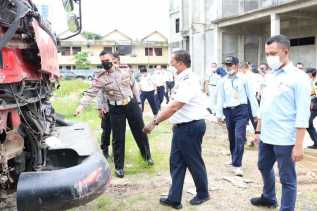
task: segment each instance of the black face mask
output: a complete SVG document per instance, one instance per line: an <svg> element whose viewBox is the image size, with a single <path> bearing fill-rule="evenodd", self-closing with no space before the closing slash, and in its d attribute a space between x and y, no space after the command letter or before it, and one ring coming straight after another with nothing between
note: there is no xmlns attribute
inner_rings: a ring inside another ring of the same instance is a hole
<svg viewBox="0 0 317 211"><path fill-rule="evenodd" d="M110 70L111 69L113 65L112 62L108 61L102 61L102 65L105 70Z"/></svg>

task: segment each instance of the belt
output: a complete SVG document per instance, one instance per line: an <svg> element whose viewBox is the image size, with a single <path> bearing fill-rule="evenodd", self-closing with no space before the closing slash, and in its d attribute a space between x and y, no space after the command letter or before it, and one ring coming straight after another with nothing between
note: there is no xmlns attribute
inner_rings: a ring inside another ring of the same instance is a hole
<svg viewBox="0 0 317 211"><path fill-rule="evenodd" d="M241 106L246 105L248 104L241 104L236 106L223 108L226 109L233 110L240 107Z"/></svg>
<svg viewBox="0 0 317 211"><path fill-rule="evenodd" d="M201 120L194 120L189 122L177 123L173 125L176 127L185 126L189 124L195 123L196 122Z"/></svg>
<svg viewBox="0 0 317 211"><path fill-rule="evenodd" d="M216 86L218 85L211 84L207 84L210 86Z"/></svg>
<svg viewBox="0 0 317 211"><path fill-rule="evenodd" d="M130 102L132 98L131 97L127 97L129 98L126 98L122 100L114 101L108 100L108 103L111 105L115 106L126 105Z"/></svg>

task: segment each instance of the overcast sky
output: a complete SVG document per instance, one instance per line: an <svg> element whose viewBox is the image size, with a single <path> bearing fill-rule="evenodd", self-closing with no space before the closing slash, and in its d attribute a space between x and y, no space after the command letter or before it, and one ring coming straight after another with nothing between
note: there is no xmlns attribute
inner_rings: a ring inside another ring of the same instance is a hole
<svg viewBox="0 0 317 211"><path fill-rule="evenodd" d="M169 0L82 0L82 5L83 15L82 13L84 31L89 31L103 35L115 29L119 30L133 38L142 38L155 30L159 31L168 37L169 29L169 15L168 10L169 4ZM54 28L59 32L63 31L66 22L63 10L61 8L61 0L32 0L35 2L48 2L50 8L49 15Z"/></svg>

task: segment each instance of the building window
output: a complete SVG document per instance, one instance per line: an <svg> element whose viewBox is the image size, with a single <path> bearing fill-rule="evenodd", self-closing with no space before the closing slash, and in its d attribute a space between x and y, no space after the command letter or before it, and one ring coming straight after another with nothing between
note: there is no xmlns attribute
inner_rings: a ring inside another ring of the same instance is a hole
<svg viewBox="0 0 317 211"><path fill-rule="evenodd" d="M116 52L120 54L118 55L127 55L131 54L132 50L132 49L131 45L118 45L120 46L116 46Z"/></svg>
<svg viewBox="0 0 317 211"><path fill-rule="evenodd" d="M112 47L104 47L104 51L107 53L112 53Z"/></svg>
<svg viewBox="0 0 317 211"><path fill-rule="evenodd" d="M71 55L70 51L71 53L70 48L71 47L63 47L62 46L61 51L62 56L70 56Z"/></svg>
<svg viewBox="0 0 317 211"><path fill-rule="evenodd" d="M176 33L179 33L180 31L180 20L178 17L175 21L175 29Z"/></svg>
<svg viewBox="0 0 317 211"><path fill-rule="evenodd" d="M73 68L71 66L67 65L65 67L66 70L71 70Z"/></svg>
<svg viewBox="0 0 317 211"><path fill-rule="evenodd" d="M315 45L315 37L303 37L305 38L300 38L292 39L290 40L291 44L292 47L297 46L313 45Z"/></svg>
<svg viewBox="0 0 317 211"><path fill-rule="evenodd" d="M72 50L72 54L75 55L80 52L81 52L81 47L73 47Z"/></svg>
<svg viewBox="0 0 317 211"><path fill-rule="evenodd" d="M163 54L162 48L155 48L154 51L155 51L155 55L158 56L162 56Z"/></svg>
<svg viewBox="0 0 317 211"><path fill-rule="evenodd" d="M145 56L153 56L153 48L145 48Z"/></svg>

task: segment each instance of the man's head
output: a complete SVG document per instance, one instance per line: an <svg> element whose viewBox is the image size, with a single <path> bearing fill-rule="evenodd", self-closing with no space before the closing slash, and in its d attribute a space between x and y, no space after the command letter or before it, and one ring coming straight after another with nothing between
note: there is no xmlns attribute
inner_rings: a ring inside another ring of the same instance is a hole
<svg viewBox="0 0 317 211"><path fill-rule="evenodd" d="M269 70L269 68L267 64L265 63L261 63L258 68L258 70L261 75L265 75Z"/></svg>
<svg viewBox="0 0 317 211"><path fill-rule="evenodd" d="M270 38L266 41L265 47L265 51L267 59L267 62L269 66L273 71L281 68L288 64L289 60L289 56L290 42L288 38L284 35L277 35Z"/></svg>
<svg viewBox="0 0 317 211"><path fill-rule="evenodd" d="M300 62L299 61L296 65L296 66L299 70L303 70L304 72L304 64Z"/></svg>
<svg viewBox="0 0 317 211"><path fill-rule="evenodd" d="M317 72L316 68L307 68L305 72L306 72L311 79L317 78L316 77L316 72Z"/></svg>
<svg viewBox="0 0 317 211"><path fill-rule="evenodd" d="M227 58L226 56L224 63L226 67L227 71L230 74L228 75L233 75L237 73L239 68L239 59L236 57L232 56L228 56Z"/></svg>
<svg viewBox="0 0 317 211"><path fill-rule="evenodd" d="M173 52L170 63L171 67L172 66L176 69L177 73L178 74L185 70L186 69L191 67L191 60L190 56L188 52L184 50L178 50L174 52Z"/></svg>
<svg viewBox="0 0 317 211"><path fill-rule="evenodd" d="M114 61L116 61L116 60L113 55L114 54L104 51L103 51L99 54L102 65L102 66L105 70L110 71L112 69Z"/></svg>
<svg viewBox="0 0 317 211"><path fill-rule="evenodd" d="M213 62L212 64L211 62L211 69L213 70L217 69L217 63Z"/></svg>
<svg viewBox="0 0 317 211"><path fill-rule="evenodd" d="M141 67L140 68L140 73L143 74L147 73L147 68L143 66Z"/></svg>
<svg viewBox="0 0 317 211"><path fill-rule="evenodd" d="M156 65L156 69L158 70L162 70L162 69L161 65Z"/></svg>
<svg viewBox="0 0 317 211"><path fill-rule="evenodd" d="M249 62L246 62L241 66L240 71L244 74L245 74L251 71L251 64L250 66Z"/></svg>

